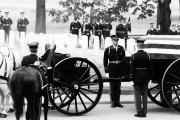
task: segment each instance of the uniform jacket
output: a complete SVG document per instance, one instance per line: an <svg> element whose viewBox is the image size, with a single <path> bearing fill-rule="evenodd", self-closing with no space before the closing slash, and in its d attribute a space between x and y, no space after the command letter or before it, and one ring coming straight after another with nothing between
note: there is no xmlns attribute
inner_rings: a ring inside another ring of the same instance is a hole
<svg viewBox="0 0 180 120"><path fill-rule="evenodd" d="M79 34L79 30L81 27L81 23L77 21L78 22L71 22L70 27L70 33L78 35Z"/></svg>
<svg viewBox="0 0 180 120"><path fill-rule="evenodd" d="M90 36L90 32L92 29L92 27L90 23L87 23L83 25L81 31L82 29L82 34L85 35Z"/></svg>
<svg viewBox="0 0 180 120"><path fill-rule="evenodd" d="M11 18L6 18L8 19L4 18L3 19L3 29L6 31L10 31L11 29L11 27L12 23L13 23Z"/></svg>
<svg viewBox="0 0 180 120"><path fill-rule="evenodd" d="M151 60L150 55L146 52L142 50L138 50L138 52L137 52L131 56L131 69L132 79L134 82L135 83L144 83L149 82L149 81L151 78Z"/></svg>
<svg viewBox="0 0 180 120"><path fill-rule="evenodd" d="M117 37L122 38L120 39L124 39L124 38L126 34L126 29L124 25L122 24L118 24L120 25L116 26L116 33Z"/></svg>
<svg viewBox="0 0 180 120"><path fill-rule="evenodd" d="M29 55L28 55L24 57L23 58L21 64L23 66L27 66L31 64L34 64L35 61L38 61L39 57L35 54L31 54Z"/></svg>
<svg viewBox="0 0 180 120"><path fill-rule="evenodd" d="M147 33L145 34L148 35L157 35L158 32L157 31L154 27L153 29L148 29Z"/></svg>
<svg viewBox="0 0 180 120"><path fill-rule="evenodd" d="M110 32L112 28L112 26L109 22L108 25L106 22L105 25L104 23L102 27L103 33L104 38L105 37L109 37L110 36Z"/></svg>
<svg viewBox="0 0 180 120"><path fill-rule="evenodd" d="M102 24L101 23L97 24L97 22L94 26L95 34L95 36L99 36L102 35Z"/></svg>
<svg viewBox="0 0 180 120"><path fill-rule="evenodd" d="M19 18L17 22L17 29L19 32L24 31L25 32L26 31L26 27L29 23L28 19L26 18Z"/></svg>
<svg viewBox="0 0 180 120"><path fill-rule="evenodd" d="M105 49L103 62L104 66L105 73L109 73L108 64L109 66L109 61L122 61L122 60L125 56L125 51L123 47L119 45L118 46L117 52L115 49L113 45L112 45L110 46Z"/></svg>
<svg viewBox="0 0 180 120"><path fill-rule="evenodd" d="M3 29L3 16L0 16L0 29Z"/></svg>

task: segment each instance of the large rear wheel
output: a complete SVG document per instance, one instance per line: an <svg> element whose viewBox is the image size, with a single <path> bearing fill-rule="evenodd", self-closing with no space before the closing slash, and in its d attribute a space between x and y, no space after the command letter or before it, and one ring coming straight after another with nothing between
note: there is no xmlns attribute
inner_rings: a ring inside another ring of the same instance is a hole
<svg viewBox="0 0 180 120"><path fill-rule="evenodd" d="M97 104L102 94L103 87L103 83L101 75L99 71L95 65L91 62L86 59L77 57L73 57L75 58L68 58L63 60L56 64L56 65L53 72L54 79L50 82L49 93L49 98L52 105L60 112L64 114L71 115L79 115L84 114L92 110Z"/></svg>

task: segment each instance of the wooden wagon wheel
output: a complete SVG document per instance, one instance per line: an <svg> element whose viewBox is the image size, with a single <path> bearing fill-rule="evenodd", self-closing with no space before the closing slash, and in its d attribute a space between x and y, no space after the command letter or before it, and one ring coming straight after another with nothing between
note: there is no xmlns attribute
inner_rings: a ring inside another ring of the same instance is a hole
<svg viewBox="0 0 180 120"><path fill-rule="evenodd" d="M164 98L170 107L171 107L180 112L180 59L175 60L173 63L172 62L166 70L163 76L162 83L162 90Z"/></svg>
<svg viewBox="0 0 180 120"><path fill-rule="evenodd" d="M170 108L169 107L169 106L166 102L163 97L162 91L161 84L155 83L149 83L148 87L149 85L148 92L148 96L151 100L152 101L158 105L162 107Z"/></svg>
<svg viewBox="0 0 180 120"><path fill-rule="evenodd" d="M64 114L71 115L79 115L84 114L92 110L97 104L102 94L103 87L103 83L101 75L97 67L91 62L86 59L76 57L72 58L68 58L63 60L56 64L56 65L53 72L53 81L49 82L51 83L49 89L49 98L52 105L60 112Z"/></svg>

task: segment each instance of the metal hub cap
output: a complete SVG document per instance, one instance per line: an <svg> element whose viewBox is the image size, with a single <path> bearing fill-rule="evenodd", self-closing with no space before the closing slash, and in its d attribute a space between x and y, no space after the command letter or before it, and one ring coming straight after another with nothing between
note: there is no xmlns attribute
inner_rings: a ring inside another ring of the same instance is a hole
<svg viewBox="0 0 180 120"><path fill-rule="evenodd" d="M75 91L76 90L80 88L79 87L76 83L74 86Z"/></svg>

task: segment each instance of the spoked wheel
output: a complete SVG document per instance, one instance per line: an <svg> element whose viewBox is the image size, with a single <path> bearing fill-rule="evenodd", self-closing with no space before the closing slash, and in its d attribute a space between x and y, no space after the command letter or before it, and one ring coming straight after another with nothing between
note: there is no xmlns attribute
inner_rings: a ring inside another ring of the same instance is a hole
<svg viewBox="0 0 180 120"><path fill-rule="evenodd" d="M99 71L95 65L91 62L86 59L75 57L73 58L68 58L63 60L56 64L56 65L53 72L54 79L50 82L49 93L49 98L52 105L60 112L64 114L71 115L79 115L84 114L92 110L96 105L100 99L100 98L102 94L103 87L103 83L101 75Z"/></svg>
<svg viewBox="0 0 180 120"><path fill-rule="evenodd" d="M163 95L165 99L169 106L180 112L180 59L178 59L171 64L169 66L166 70L163 76L162 83L162 89Z"/></svg>
<svg viewBox="0 0 180 120"><path fill-rule="evenodd" d="M166 102L163 97L161 86L160 84L156 83L149 83L148 87L149 85L148 92L148 96L153 102L162 107L170 108L169 107L169 106Z"/></svg>

